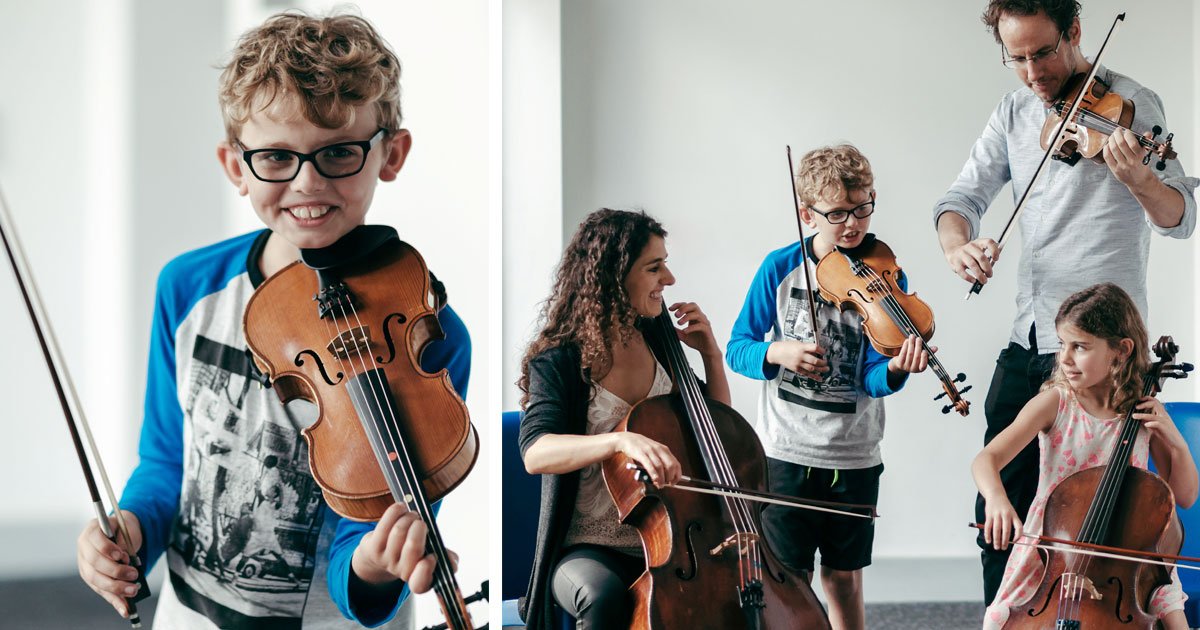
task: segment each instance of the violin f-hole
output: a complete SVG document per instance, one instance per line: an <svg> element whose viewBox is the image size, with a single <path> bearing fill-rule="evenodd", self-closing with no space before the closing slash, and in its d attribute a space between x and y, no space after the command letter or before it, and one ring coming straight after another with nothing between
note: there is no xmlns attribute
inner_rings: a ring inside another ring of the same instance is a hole
<svg viewBox="0 0 1200 630"><path fill-rule="evenodd" d="M294 364L298 367L303 367L304 363L304 355L310 355L316 363L316 365L325 383L331 386L335 386L343 381L344 375L340 370L336 376L337 381L331 380L322 360L315 352L310 349L306 349L297 354L294 360Z"/></svg>
<svg viewBox="0 0 1200 630"><path fill-rule="evenodd" d="M386 360L381 356L376 356L376 361L381 364L387 364L394 360L396 355L396 349L389 324L394 319L399 324L404 324L407 320L406 316L402 313L391 313L385 318L382 326L384 339L390 354Z"/></svg>

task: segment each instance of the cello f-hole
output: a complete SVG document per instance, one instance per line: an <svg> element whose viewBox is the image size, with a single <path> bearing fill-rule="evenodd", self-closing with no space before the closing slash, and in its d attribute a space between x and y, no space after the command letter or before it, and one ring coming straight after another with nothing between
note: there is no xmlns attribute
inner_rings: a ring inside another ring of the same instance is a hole
<svg viewBox="0 0 1200 630"><path fill-rule="evenodd" d="M1108 583L1116 586L1118 590L1118 595L1114 603L1114 613L1117 619L1122 623L1129 623L1133 620L1134 616L1130 614L1123 617L1120 611L1121 603L1124 598L1124 588L1123 581L1117 576L1113 576L1109 578Z"/></svg>
<svg viewBox="0 0 1200 630"><path fill-rule="evenodd" d="M690 566L690 570L686 571L682 568L677 568L675 572L677 577L682 580L689 581L695 577L698 571L698 563L692 531L703 531L703 525L699 522L695 521L688 524L685 532L684 539L686 542L687 556Z"/></svg>

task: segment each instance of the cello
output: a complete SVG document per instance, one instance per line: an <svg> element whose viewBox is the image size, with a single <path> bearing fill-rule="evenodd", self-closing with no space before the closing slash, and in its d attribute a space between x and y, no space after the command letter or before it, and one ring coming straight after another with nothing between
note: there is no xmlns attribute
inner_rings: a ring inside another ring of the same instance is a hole
<svg viewBox="0 0 1200 630"><path fill-rule="evenodd" d="M478 456L478 436L445 370L431 375L421 369L419 359L426 345L443 336L436 316L444 302L418 252L387 226L359 226L327 248L301 251L301 258L268 278L253 294L246 307L243 325L248 349L284 404L302 398L319 408L318 421L302 432L309 448L310 467L328 505L341 516L360 521L378 520L389 506L399 502L418 515L428 528L425 549L437 559L432 582L447 623L436 628L476 630L466 604L487 597L486 581L478 594L463 597L431 507L466 478Z"/></svg>
<svg viewBox="0 0 1200 630"><path fill-rule="evenodd" d="M738 488L754 491L767 487L765 454L752 427L733 408L704 397L698 380L688 364L664 302L661 314L653 319L651 335L664 350L676 392L639 401L615 430L636 432L667 446L679 461L685 478L702 486L728 488L720 499L711 493L681 492L676 487L655 488L644 475L627 473L637 465L628 457L620 453L602 463L603 476L621 521L639 530L648 569L630 586L633 608L630 628L830 628L829 620L807 581L784 568L763 537L759 511Z"/></svg>
<svg viewBox="0 0 1200 630"><path fill-rule="evenodd" d="M1153 473L1130 465L1130 458L1142 423L1132 418L1133 408L1124 417L1121 433L1106 464L1076 472L1062 481L1048 496L1042 525L1043 540L1077 543L1082 547L1104 549L1118 554L1101 555L1073 553L1051 547L1045 548L1043 577L1034 593L1023 603L1012 607L1004 629L1045 628L1050 627L1067 629L1119 627L1153 629L1157 620L1147 612L1154 591L1172 581L1165 566L1135 561L1137 557L1177 557L1184 535L1176 512L1174 496L1166 482ZM1160 391L1162 378L1184 378L1192 366L1174 363L1179 348L1165 335L1153 346L1157 359L1143 379L1143 396L1151 396ZM1134 552L1126 559L1113 558L1125 549Z"/></svg>

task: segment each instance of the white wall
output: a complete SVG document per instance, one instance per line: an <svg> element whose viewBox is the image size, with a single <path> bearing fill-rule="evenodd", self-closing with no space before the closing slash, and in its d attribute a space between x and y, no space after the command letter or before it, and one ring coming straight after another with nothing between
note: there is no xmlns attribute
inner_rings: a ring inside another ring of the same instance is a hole
<svg viewBox="0 0 1200 630"><path fill-rule="evenodd" d="M0 177L70 365L80 386L118 494L135 461L154 277L171 256L260 226L247 203L232 192L215 159L215 145L224 136L216 101L217 69L239 34L286 3L245 1L162 3L139 0L105 0L85 3L2 3L0 13L7 34L0 46ZM418 248L449 291L451 303L472 333L473 365L468 405L483 444L474 474L444 502L439 522L448 545L461 555L459 578L465 592L473 592L488 573L489 546L478 507L487 504L494 405L487 400L491 339L487 289L490 126L488 2L481 0L449 4L368 0L358 5L392 45L403 63L402 102L415 146L398 181L379 186L370 220L393 225ZM50 385L9 273L0 271L0 299L12 306L3 313L9 357L0 370L8 407L9 438L0 442L0 474L6 479L36 479L36 483L6 483L0 521L0 576L74 573L74 538L89 515L85 489ZM425 626L440 617L435 597L419 597L418 620ZM324 12L333 2L310 2L304 8Z"/></svg>
<svg viewBox="0 0 1200 630"><path fill-rule="evenodd" d="M719 342L725 343L752 275L766 253L796 239L784 148L789 142L798 156L815 145L854 141L874 163L880 204L871 228L892 245L913 286L937 313L939 355L949 370L967 372L974 406L970 417L944 416L930 399L941 390L933 375L914 376L903 392L889 399L876 557L975 557L973 534L964 527L973 516L974 487L967 466L982 444L983 403L997 353L1007 341L1012 321L1019 239L1011 241L996 275L980 297L962 301L968 286L949 272L936 241L930 210L958 173L970 147L1002 94L1019 86L1013 72L999 64L999 49L978 19L983 1L798 3L782 1L739 3L657 0L562 1L562 55L563 235L569 237L584 215L600 206L644 208L667 226L671 265L678 279L671 296L699 302L714 322ZM1153 13L1135 6L1105 55L1105 63L1155 89L1163 98L1185 170L1196 173L1197 129L1193 7L1188 1L1157 2ZM1150 322L1152 334L1172 333L1187 355L1198 358L1193 276L1182 281L1178 269L1194 270L1196 242L1154 238L1151 253ZM1083 8L1084 50L1093 55L1120 6L1115 0L1089 0ZM734 405L747 416L755 414L758 384L734 375ZM1013 205L1006 188L984 221L984 234L997 237ZM1164 399L1197 399L1196 382L1169 384ZM524 340L508 337L506 328L506 368ZM505 316L526 316L527 305L505 305ZM506 118L505 140L528 129L509 129Z"/></svg>

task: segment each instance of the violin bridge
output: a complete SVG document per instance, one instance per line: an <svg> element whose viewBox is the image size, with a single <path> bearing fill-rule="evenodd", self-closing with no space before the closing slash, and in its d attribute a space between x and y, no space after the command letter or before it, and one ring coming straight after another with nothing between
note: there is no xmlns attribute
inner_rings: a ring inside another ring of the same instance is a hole
<svg viewBox="0 0 1200 630"><path fill-rule="evenodd" d="M351 328L335 337L327 346L327 350L335 357L340 360L345 361L370 353L372 342L369 329L364 326Z"/></svg>
<svg viewBox="0 0 1200 630"><path fill-rule="evenodd" d="M729 537L719 545L710 550L710 556L716 556L722 553L725 549L736 546L740 548L742 554L749 553L750 547L758 541L759 537L757 534L746 532L737 532Z"/></svg>

